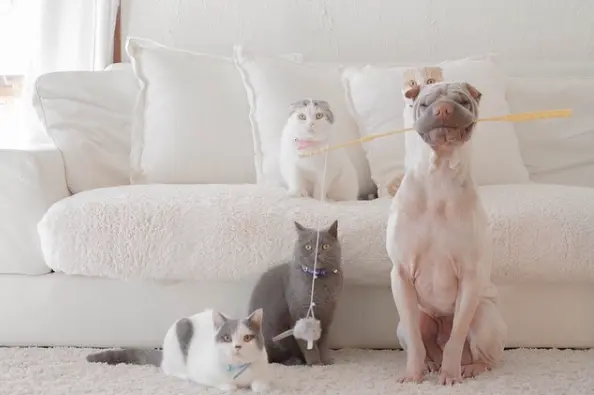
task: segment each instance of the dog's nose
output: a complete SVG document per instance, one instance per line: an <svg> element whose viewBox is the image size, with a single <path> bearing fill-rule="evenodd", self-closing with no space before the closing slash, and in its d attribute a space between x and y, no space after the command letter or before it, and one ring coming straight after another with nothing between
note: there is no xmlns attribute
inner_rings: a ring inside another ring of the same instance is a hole
<svg viewBox="0 0 594 395"><path fill-rule="evenodd" d="M433 112L435 117L442 120L446 120L452 114L454 109L452 104L445 102L441 102L443 103L437 103L434 107Z"/></svg>

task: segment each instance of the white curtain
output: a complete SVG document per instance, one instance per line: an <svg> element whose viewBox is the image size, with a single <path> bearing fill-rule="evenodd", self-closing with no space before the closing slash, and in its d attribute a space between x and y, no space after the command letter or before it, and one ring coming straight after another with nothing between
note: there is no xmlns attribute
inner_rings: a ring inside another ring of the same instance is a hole
<svg viewBox="0 0 594 395"><path fill-rule="evenodd" d="M29 2L28 11L31 23L30 42L31 50L29 68L26 75L22 100L25 123L23 132L28 143L44 143L50 141L41 128L31 106L31 99L35 80L39 76L49 72L73 70L101 70L113 62L113 44L117 12L120 0L15 0Z"/></svg>

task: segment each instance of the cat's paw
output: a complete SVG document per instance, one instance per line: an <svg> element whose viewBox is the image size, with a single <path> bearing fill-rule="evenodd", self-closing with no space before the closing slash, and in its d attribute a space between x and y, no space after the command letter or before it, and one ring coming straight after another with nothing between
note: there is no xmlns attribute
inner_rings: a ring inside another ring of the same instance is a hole
<svg viewBox="0 0 594 395"><path fill-rule="evenodd" d="M251 384L251 390L254 392L259 393L267 391L270 387L269 383L266 382L261 380L254 380Z"/></svg>
<svg viewBox="0 0 594 395"><path fill-rule="evenodd" d="M331 355L330 351L324 351L326 352L321 352L320 358L322 366L323 365L330 365L334 364L334 359Z"/></svg>
<svg viewBox="0 0 594 395"><path fill-rule="evenodd" d="M309 194L307 190L303 188L301 189L289 189L287 193L288 196L291 197L299 198L304 197L309 197Z"/></svg>
<svg viewBox="0 0 594 395"><path fill-rule="evenodd" d="M225 392L232 392L237 390L239 388L234 384L222 384L216 387L218 388L218 389Z"/></svg>
<svg viewBox="0 0 594 395"><path fill-rule="evenodd" d="M305 365L305 363L301 358L297 357L292 357L282 362L283 365L288 366L296 366Z"/></svg>

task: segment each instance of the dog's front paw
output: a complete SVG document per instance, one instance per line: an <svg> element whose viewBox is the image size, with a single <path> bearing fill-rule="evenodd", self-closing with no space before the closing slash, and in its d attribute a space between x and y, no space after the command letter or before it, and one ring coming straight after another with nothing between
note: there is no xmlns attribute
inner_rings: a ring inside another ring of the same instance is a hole
<svg viewBox="0 0 594 395"><path fill-rule="evenodd" d="M403 383L421 383L424 379L424 373L422 372L412 372L410 373L408 372L398 378L396 382Z"/></svg>
<svg viewBox="0 0 594 395"><path fill-rule="evenodd" d="M445 385L449 386L460 383L462 382L462 378L460 366L456 369L447 368L443 364L439 375L438 384Z"/></svg>
<svg viewBox="0 0 594 395"><path fill-rule="evenodd" d="M254 392L259 393L264 392L269 390L270 386L267 382L260 380L254 380L251 384L251 390Z"/></svg>

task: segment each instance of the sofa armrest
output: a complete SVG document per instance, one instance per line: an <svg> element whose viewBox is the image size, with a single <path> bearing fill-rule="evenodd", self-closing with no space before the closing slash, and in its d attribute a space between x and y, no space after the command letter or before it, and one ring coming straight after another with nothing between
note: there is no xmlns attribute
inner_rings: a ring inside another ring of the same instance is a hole
<svg viewBox="0 0 594 395"><path fill-rule="evenodd" d="M0 274L13 273L35 275L48 273L52 270L45 264L41 251L37 228L37 224L52 204L70 195L66 183L64 166L60 150L51 146L21 149L0 149Z"/></svg>

